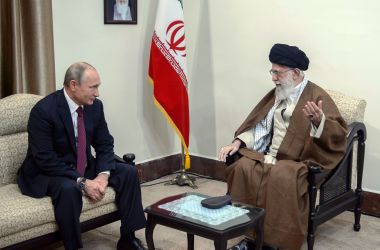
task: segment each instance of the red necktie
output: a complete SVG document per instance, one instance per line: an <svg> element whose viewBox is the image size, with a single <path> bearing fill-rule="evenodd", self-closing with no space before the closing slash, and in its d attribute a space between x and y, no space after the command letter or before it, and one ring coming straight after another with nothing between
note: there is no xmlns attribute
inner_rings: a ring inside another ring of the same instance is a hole
<svg viewBox="0 0 380 250"><path fill-rule="evenodd" d="M78 113L77 124L77 133L78 131L77 138L77 169L81 176L84 176L87 161L86 156L86 133L84 124L83 113L83 108L81 107L77 107L79 108L75 111Z"/></svg>

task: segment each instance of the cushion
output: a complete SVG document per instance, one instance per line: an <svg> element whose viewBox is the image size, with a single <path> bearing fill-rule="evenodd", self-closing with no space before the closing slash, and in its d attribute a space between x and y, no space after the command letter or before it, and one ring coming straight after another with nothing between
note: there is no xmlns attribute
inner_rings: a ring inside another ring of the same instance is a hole
<svg viewBox="0 0 380 250"><path fill-rule="evenodd" d="M365 109L366 105L366 101L362 99L351 97L337 91L330 90L326 90L328 94L329 94L336 104L342 116L345 120L347 124L350 124L355 121L359 122L363 122L364 118Z"/></svg>
<svg viewBox="0 0 380 250"><path fill-rule="evenodd" d="M28 138L27 131L22 133L18 133L4 136L0 136L0 184L5 184L16 183L17 171L20 166L25 158L27 150L28 144L27 146L28 141L27 136Z"/></svg>
<svg viewBox="0 0 380 250"><path fill-rule="evenodd" d="M0 248L18 242L36 237L48 233L56 231L58 228L55 222L52 203L50 197L46 197L39 199L29 197L21 194L17 184L10 184L5 186L0 187L0 239L1 237ZM115 197L115 191L111 188L108 187L105 197L99 202L91 202L86 196L83 200L83 207L80 219L82 222L99 216L100 215L112 212L117 210L116 204L114 203Z"/></svg>
<svg viewBox="0 0 380 250"><path fill-rule="evenodd" d="M27 147L27 125L30 112L32 108L43 96L28 94L15 94L10 96L0 99L0 185L2 185L16 182L16 173L26 155Z"/></svg>
<svg viewBox="0 0 380 250"><path fill-rule="evenodd" d="M26 131L29 115L32 108L42 97L37 95L29 94L13 94L15 95L8 96L4 98L0 99L0 135L6 135L14 133L22 132Z"/></svg>

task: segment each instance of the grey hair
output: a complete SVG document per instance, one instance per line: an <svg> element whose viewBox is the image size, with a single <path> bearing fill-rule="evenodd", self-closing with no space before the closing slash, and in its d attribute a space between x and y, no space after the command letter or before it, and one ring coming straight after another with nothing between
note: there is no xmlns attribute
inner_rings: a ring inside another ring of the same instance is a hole
<svg viewBox="0 0 380 250"><path fill-rule="evenodd" d="M68 87L71 80L76 80L78 83L79 84L81 83L84 72L88 69L91 69L96 70L93 66L88 63L84 62L78 62L71 65L70 66L67 70L65 74L63 86Z"/></svg>

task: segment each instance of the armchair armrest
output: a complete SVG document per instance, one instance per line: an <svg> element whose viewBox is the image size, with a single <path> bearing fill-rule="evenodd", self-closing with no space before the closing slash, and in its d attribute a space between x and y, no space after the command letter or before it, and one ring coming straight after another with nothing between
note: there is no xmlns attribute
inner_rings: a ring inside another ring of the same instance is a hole
<svg viewBox="0 0 380 250"><path fill-rule="evenodd" d="M329 171L323 171L322 167L321 167L317 165L312 165L308 166L309 173L308 174L308 181L310 185L316 185L321 183L330 173Z"/></svg>
<svg viewBox="0 0 380 250"><path fill-rule="evenodd" d="M320 189L320 198L319 202L323 203L347 192L351 189L351 182L352 178L357 179L357 185L356 192L361 192L361 185L363 168L366 134L366 129L364 123L360 122L354 122L348 125L347 144L347 151L338 165L331 171L325 171L319 166L309 166L308 180L309 184L310 203L312 207L316 204L315 198L319 187ZM354 152L354 142L358 142L356 150L357 154L356 164L357 168L353 169L353 164L355 164L353 156ZM358 174L356 177L352 177L353 171Z"/></svg>
<svg viewBox="0 0 380 250"><path fill-rule="evenodd" d="M353 141L357 139L359 143L363 143L366 139L366 130L365 125L361 122L354 122L348 125L347 146L347 150L351 150ZM319 183L331 172L325 172L320 166L316 165L311 165L307 167L309 168L309 174L308 178L310 185L314 184L315 185ZM341 163L339 164L337 168L346 160L347 156L347 152L346 155L343 159Z"/></svg>
<svg viewBox="0 0 380 250"><path fill-rule="evenodd" d="M122 158L115 154L114 157L115 157L115 161L119 163L126 163L130 165L135 165L135 161L134 163L135 158L135 154L131 153L126 153L128 154L124 154Z"/></svg>
<svg viewBox="0 0 380 250"><path fill-rule="evenodd" d="M321 173L322 173L322 168L320 166L316 165L310 165L312 166L308 166L309 172L310 173L316 174Z"/></svg>
<svg viewBox="0 0 380 250"><path fill-rule="evenodd" d="M348 125L348 132L347 141L349 145L355 138L358 138L358 142L361 143L365 141L366 141L366 134L367 136L365 124L361 122L354 122Z"/></svg>
<svg viewBox="0 0 380 250"><path fill-rule="evenodd" d="M236 161L240 158L241 158L241 154L238 152L236 152L236 153L232 155L228 155L226 158L226 165L228 166L235 162Z"/></svg>

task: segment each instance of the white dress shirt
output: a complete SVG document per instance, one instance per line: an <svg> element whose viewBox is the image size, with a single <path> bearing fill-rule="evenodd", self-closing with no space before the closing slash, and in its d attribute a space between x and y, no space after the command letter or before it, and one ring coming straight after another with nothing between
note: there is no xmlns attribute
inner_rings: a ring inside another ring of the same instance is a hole
<svg viewBox="0 0 380 250"><path fill-rule="evenodd" d="M68 95L65 89L66 88L63 88L64 91L64 95L69 107L72 120L74 129L75 141L77 147L78 127L77 121L78 115L76 111L80 105L76 104ZM98 174L104 173L110 175L110 171L105 171ZM77 179L77 180L78 181L80 178ZM82 107L83 109L83 106Z"/></svg>

